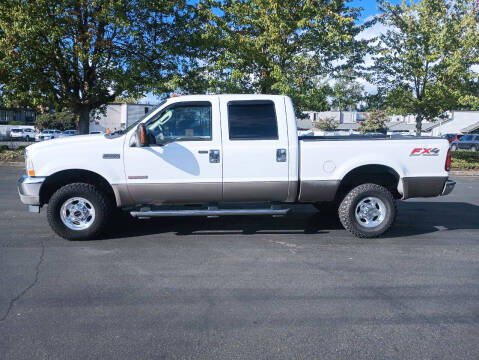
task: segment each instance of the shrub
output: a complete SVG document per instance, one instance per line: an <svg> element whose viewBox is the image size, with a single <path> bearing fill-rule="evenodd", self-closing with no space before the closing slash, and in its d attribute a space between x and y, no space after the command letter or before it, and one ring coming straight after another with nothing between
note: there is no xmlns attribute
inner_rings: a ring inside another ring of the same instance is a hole
<svg viewBox="0 0 479 360"><path fill-rule="evenodd" d="M467 151L452 151L451 154L451 168L468 169L479 169L479 152Z"/></svg>
<svg viewBox="0 0 479 360"><path fill-rule="evenodd" d="M385 134L387 130L386 125L388 118L384 111L376 110L372 110L360 124L359 131L364 134L365 133L372 132L381 133Z"/></svg>
<svg viewBox="0 0 479 360"><path fill-rule="evenodd" d="M24 161L24 150L22 149L17 149L13 150L7 149L0 152L0 161Z"/></svg>
<svg viewBox="0 0 479 360"><path fill-rule="evenodd" d="M335 119L331 117L327 117L327 118L322 119L315 123L315 127L321 130L326 131L333 131L337 129L338 123Z"/></svg>

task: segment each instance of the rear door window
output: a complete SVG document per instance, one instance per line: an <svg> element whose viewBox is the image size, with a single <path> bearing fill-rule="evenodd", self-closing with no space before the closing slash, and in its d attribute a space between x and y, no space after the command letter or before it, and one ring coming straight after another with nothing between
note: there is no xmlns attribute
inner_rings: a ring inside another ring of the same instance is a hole
<svg viewBox="0 0 479 360"><path fill-rule="evenodd" d="M229 140L274 140L278 139L278 129L274 103L271 101L233 101L228 104L228 114Z"/></svg>

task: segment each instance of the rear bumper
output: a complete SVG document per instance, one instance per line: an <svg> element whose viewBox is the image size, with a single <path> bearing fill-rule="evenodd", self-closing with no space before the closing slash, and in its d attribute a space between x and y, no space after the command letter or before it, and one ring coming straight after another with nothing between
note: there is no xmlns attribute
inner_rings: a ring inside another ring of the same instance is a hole
<svg viewBox="0 0 479 360"><path fill-rule="evenodd" d="M441 194L441 196L444 196L450 194L453 190L456 184L456 182L452 180L447 180L444 186L443 190Z"/></svg>
<svg viewBox="0 0 479 360"><path fill-rule="evenodd" d="M40 190L42 185L45 180L45 177L28 177L27 175L23 175L18 181L17 186L20 199L23 204L29 205L40 206Z"/></svg>
<svg viewBox="0 0 479 360"><path fill-rule="evenodd" d="M448 177L403 177L402 180L402 191L403 195L402 199L414 198L419 197L433 197L442 195L446 195L451 192L454 187L455 183L454 181L448 179ZM450 180L452 183L448 185Z"/></svg>

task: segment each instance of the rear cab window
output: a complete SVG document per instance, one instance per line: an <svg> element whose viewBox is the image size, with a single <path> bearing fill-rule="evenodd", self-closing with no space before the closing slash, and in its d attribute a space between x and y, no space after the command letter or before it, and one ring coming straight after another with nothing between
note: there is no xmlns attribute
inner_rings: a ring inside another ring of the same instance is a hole
<svg viewBox="0 0 479 360"><path fill-rule="evenodd" d="M229 139L232 140L278 140L278 126L274 103L271 101L253 100L251 101L230 101L228 104L228 117Z"/></svg>

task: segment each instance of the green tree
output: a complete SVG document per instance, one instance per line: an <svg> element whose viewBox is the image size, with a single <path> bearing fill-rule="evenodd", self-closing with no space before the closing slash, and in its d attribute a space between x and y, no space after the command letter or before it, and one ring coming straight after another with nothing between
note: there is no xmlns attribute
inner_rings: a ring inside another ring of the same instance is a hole
<svg viewBox="0 0 479 360"><path fill-rule="evenodd" d="M77 126L76 116L69 112L60 112L56 113L47 113L36 116L35 125L39 130L49 129L57 129L63 131L71 129L75 129Z"/></svg>
<svg viewBox="0 0 479 360"><path fill-rule="evenodd" d="M315 123L314 126L319 129L323 131L333 131L337 129L338 123L335 119L331 117L327 117L327 118L322 119Z"/></svg>
<svg viewBox="0 0 479 360"><path fill-rule="evenodd" d="M375 63L371 70L373 80L386 95L385 101L388 111L400 114L414 114L416 118L416 135L421 133L423 119L433 120L448 110L456 108L473 108L479 106L479 99L477 91L478 74L472 71L472 66L479 63L479 47L478 14L474 7L474 0L423 0L416 3L412 2L395 5L385 1L380 1L379 6L382 12L381 21L390 29L380 36L375 57Z"/></svg>
<svg viewBox="0 0 479 360"><path fill-rule="evenodd" d="M361 59L360 55L366 47L366 41L356 40L355 36L364 28L355 24L361 10L346 5L344 1L294 0L290 1L274 0L200 0L196 17L202 24L202 31L197 33L202 44L196 53L202 58L203 66L194 70L191 74L193 81L183 82L179 81L176 86L190 92L196 92L204 88L209 92L262 93L289 95L294 101L297 114L301 114L305 110L321 111L330 108L326 99L330 91L326 79L337 74L345 68L351 67Z"/></svg>
<svg viewBox="0 0 479 360"><path fill-rule="evenodd" d="M162 0L1 0L0 6L0 81L2 94L6 101L60 110L67 109L74 113L78 120L80 133L88 133L90 112L102 107L120 96L141 96L155 82L156 89L166 89L166 83L179 69L182 51L187 48L180 42L183 38L181 31L188 20L185 14L185 1ZM160 81L165 84L160 88Z"/></svg>
<svg viewBox="0 0 479 360"><path fill-rule="evenodd" d="M352 74L341 78L333 85L331 95L332 99L331 103L331 107L338 110L350 110L355 109L363 98L363 94L364 88L361 84L356 81L354 76Z"/></svg>
<svg viewBox="0 0 479 360"><path fill-rule="evenodd" d="M378 89L378 90L375 94L370 93L366 93L363 98L364 104L361 108L362 111L381 110L385 110L386 108L386 101L385 94L380 90L382 89Z"/></svg>
<svg viewBox="0 0 479 360"><path fill-rule="evenodd" d="M387 130L386 125L388 118L384 111L376 110L372 110L360 124L359 131L364 134L364 133L373 132L386 133Z"/></svg>

